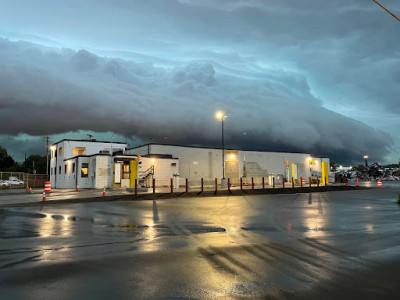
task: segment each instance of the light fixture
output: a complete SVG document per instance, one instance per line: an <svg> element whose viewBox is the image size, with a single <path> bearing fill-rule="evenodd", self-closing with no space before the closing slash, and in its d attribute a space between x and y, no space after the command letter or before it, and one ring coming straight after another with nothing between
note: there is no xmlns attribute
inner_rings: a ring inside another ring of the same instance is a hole
<svg viewBox="0 0 400 300"><path fill-rule="evenodd" d="M222 112L217 112L216 114L216 118L220 120L221 120L226 117Z"/></svg>

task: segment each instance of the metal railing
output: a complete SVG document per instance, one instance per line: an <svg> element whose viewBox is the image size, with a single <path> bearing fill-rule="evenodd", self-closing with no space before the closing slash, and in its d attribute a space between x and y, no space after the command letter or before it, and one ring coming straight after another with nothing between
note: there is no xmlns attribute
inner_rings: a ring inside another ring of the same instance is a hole
<svg viewBox="0 0 400 300"><path fill-rule="evenodd" d="M327 186L329 179L327 176L323 184L320 178L313 179L312 177L307 178L291 179L287 181L283 178L279 181L275 182L275 178L263 177L253 177L231 178L227 178L226 186L221 186L221 179L213 178L194 178L190 179L177 177L179 178L153 178L149 183L147 192L158 193L197 191L199 192L208 191L236 190L241 189L243 190L256 189L293 188ZM137 192L139 185L135 189L135 194Z"/></svg>

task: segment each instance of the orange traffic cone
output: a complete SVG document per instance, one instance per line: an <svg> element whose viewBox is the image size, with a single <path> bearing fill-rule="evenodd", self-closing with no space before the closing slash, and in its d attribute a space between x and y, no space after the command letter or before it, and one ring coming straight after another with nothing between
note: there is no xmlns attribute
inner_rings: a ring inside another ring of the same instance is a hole
<svg viewBox="0 0 400 300"><path fill-rule="evenodd" d="M104 187L102 196L105 197L106 194L105 189Z"/></svg>
<svg viewBox="0 0 400 300"><path fill-rule="evenodd" d="M30 186L29 190L29 193L32 193L32 188Z"/></svg>
<svg viewBox="0 0 400 300"><path fill-rule="evenodd" d="M42 202L46 201L46 195L44 191L43 193Z"/></svg>
<svg viewBox="0 0 400 300"><path fill-rule="evenodd" d="M76 191L79 192L79 185L76 186Z"/></svg>
<svg viewBox="0 0 400 300"><path fill-rule="evenodd" d="M359 179L357 177L357 181L356 186L359 186Z"/></svg>

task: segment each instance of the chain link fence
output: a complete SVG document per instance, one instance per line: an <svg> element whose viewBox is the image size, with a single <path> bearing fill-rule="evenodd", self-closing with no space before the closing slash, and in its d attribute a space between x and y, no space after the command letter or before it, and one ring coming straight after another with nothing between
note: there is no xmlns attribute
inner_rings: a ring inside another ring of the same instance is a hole
<svg viewBox="0 0 400 300"><path fill-rule="evenodd" d="M45 182L48 181L48 175L44 174L31 174L20 172L0 172L0 189L20 189L29 187L36 188L40 188L44 187Z"/></svg>

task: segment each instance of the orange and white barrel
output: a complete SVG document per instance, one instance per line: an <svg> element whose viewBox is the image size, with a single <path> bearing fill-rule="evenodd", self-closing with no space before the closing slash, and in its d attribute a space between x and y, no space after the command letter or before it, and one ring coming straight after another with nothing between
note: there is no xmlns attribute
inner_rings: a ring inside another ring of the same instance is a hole
<svg viewBox="0 0 400 300"><path fill-rule="evenodd" d="M382 181L380 180L378 180L377 183L378 188L382 187Z"/></svg>
<svg viewBox="0 0 400 300"><path fill-rule="evenodd" d="M46 181L45 183L45 187L44 192L47 193L51 193L51 183L50 181Z"/></svg>
<svg viewBox="0 0 400 300"><path fill-rule="evenodd" d="M305 184L305 178L301 178L301 186L304 186Z"/></svg>

